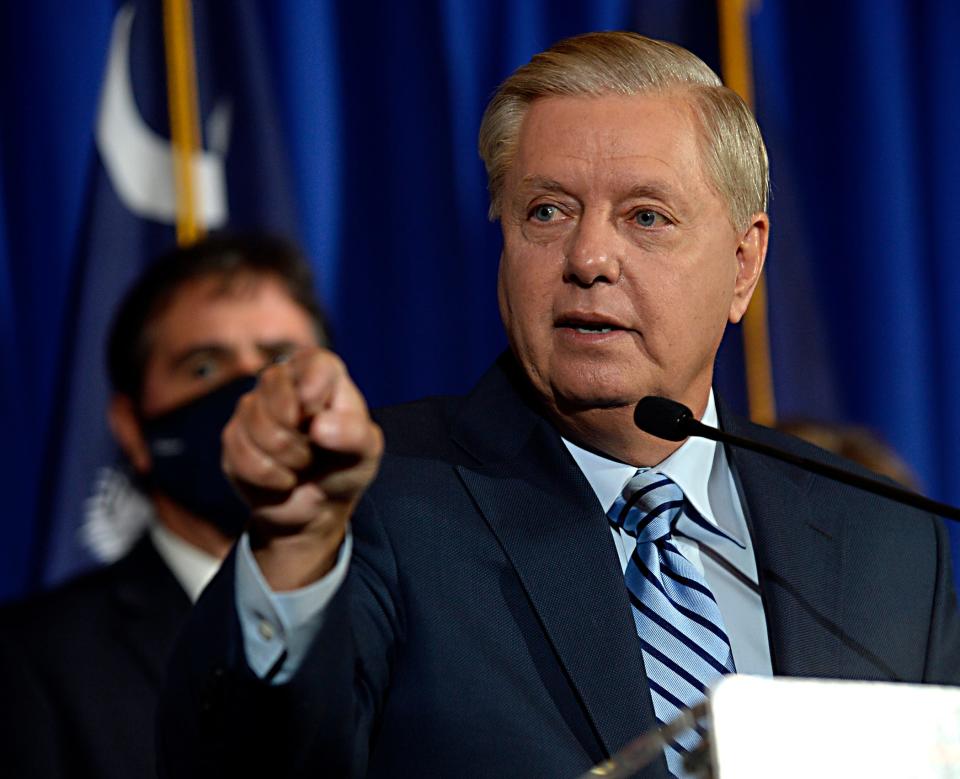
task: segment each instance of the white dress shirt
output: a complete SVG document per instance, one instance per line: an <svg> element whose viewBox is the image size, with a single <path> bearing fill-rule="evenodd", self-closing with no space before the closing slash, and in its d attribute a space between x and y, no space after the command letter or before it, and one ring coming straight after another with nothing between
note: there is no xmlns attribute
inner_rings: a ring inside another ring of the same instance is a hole
<svg viewBox="0 0 960 779"><path fill-rule="evenodd" d="M335 566L326 576L306 587L286 592L274 592L269 587L253 557L248 534L244 533L238 544L235 579L236 599L248 666L261 678L269 677L275 685L290 679L299 667L313 637L322 624L325 608L339 588L346 576L352 551L352 538L349 531L339 552Z"/></svg>
<svg viewBox="0 0 960 779"><path fill-rule="evenodd" d="M723 615L738 672L772 676L765 616L757 585L756 564L744 515L723 448L708 440L691 438L654 469L673 479L702 516L730 536L728 540L703 529L685 517L678 523L676 541L683 554L703 572ZM278 594L271 590L255 562L246 533L238 545L235 580L236 599L248 665L257 675L278 684L290 678L298 668L312 638L322 622L323 612L347 574L353 539L348 533L333 571L308 587ZM584 450L563 439L596 494L605 513L637 468ZM637 542L627 534L611 527L623 570ZM702 422L717 427L717 417L712 391Z"/></svg>
<svg viewBox="0 0 960 779"><path fill-rule="evenodd" d="M340 551L340 561L334 571L323 580L294 593L271 593L250 552L249 540L245 535L240 542L241 554L249 558L242 575L237 576L237 600L246 610L240 614L248 659L253 652L251 664L262 678L273 670L275 684L286 680L298 666L309 645L309 640L321 624L322 610L345 576L351 548L349 538ZM195 603L223 562L175 534L155 520L149 530L155 548L191 601ZM291 625L297 626L297 630L290 630Z"/></svg>
<svg viewBox="0 0 960 779"><path fill-rule="evenodd" d="M151 539L157 551L187 595L192 603L196 602L203 590L216 573L221 564L221 560L200 549L169 530L158 521L154 520L149 529Z"/></svg>
<svg viewBox="0 0 960 779"><path fill-rule="evenodd" d="M702 438L689 438L680 448L652 469L668 477L676 483L702 518L721 530L728 537L723 537L701 527L685 515L678 521L674 541L681 552L704 576L717 601L730 641L737 672L771 676L772 670L765 615L759 592L757 570L748 528L724 448L713 441ZM604 512L608 511L629 480L637 473L638 468L585 450L564 439L565 444L590 484ZM623 571L636 546L636 540L625 531L610 525ZM712 390L701 423L717 428L717 414Z"/></svg>

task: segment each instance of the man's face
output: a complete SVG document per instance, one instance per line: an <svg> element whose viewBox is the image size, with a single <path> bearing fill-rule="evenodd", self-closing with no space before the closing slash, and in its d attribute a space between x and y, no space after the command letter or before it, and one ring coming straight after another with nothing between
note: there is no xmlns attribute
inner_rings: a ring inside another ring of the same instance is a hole
<svg viewBox="0 0 960 779"><path fill-rule="evenodd" d="M760 237L734 230L725 202L711 187L701 159L700 143L689 104L678 95L655 96L553 97L534 101L522 124L515 159L505 181L501 219L504 243L499 276L499 303L511 346L540 396L561 416L577 410L628 406L649 394L665 395L702 411L711 381L713 360L727 321L738 321L746 308L759 268L745 268L743 240L759 240L765 249L766 221Z"/></svg>
<svg viewBox="0 0 960 779"><path fill-rule="evenodd" d="M309 315L290 297L281 282L269 276L240 275L226 283L222 277L201 277L180 287L168 308L153 322L148 333L150 351L145 369L140 409L142 416L149 418L199 397L240 376L255 374L269 363L285 358L298 348L317 345L314 327Z"/></svg>

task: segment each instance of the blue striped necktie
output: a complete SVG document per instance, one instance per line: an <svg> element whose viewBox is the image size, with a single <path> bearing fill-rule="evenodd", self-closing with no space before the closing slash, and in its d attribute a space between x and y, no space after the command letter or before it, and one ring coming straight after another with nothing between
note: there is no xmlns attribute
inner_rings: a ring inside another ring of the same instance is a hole
<svg viewBox="0 0 960 779"><path fill-rule="evenodd" d="M682 554L672 540L672 532L685 507L683 491L666 476L649 470L634 475L607 514L611 522L638 540L625 572L626 585L641 646L656 718L662 724L673 720L680 711L704 701L707 687L722 675L735 671L731 648L717 604L702 574ZM666 750L668 767L675 776L683 776L683 754L697 746L701 737L692 731L679 737Z"/></svg>

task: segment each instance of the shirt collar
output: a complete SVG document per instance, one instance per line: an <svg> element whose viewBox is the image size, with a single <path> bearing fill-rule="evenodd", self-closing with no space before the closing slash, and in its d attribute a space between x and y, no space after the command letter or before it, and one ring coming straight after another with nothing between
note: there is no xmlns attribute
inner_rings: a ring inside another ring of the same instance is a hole
<svg viewBox="0 0 960 779"><path fill-rule="evenodd" d="M710 505L709 496L709 482L714 464L717 446L717 442L701 437L690 437L678 449L656 466L655 470L667 476L681 488L686 499L703 518L713 525L719 527ZM701 420L702 424L715 428L719 425L712 388Z"/></svg>
<svg viewBox="0 0 960 779"><path fill-rule="evenodd" d="M158 552L192 602L195 603L206 586L220 567L221 561L176 535L159 522L154 522L150 529L151 538Z"/></svg>
<svg viewBox="0 0 960 779"><path fill-rule="evenodd" d="M717 447L716 442L701 437L690 437L673 453L653 468L672 479L683 491L686 498L703 518L713 525L719 527L710 506L709 495L709 483L714 464ZM608 511L626 484L637 472L637 467L610 459L577 446L564 438L564 443L590 484L604 511ZM713 392L711 388L705 411L700 421L704 424L716 428L719 424Z"/></svg>

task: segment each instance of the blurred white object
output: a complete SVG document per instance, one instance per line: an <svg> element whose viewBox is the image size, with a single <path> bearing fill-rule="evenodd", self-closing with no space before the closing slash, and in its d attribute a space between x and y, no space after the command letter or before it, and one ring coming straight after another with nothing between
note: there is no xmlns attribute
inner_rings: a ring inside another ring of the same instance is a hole
<svg viewBox="0 0 960 779"><path fill-rule="evenodd" d="M124 469L120 467L103 467L98 472L93 493L85 502L83 523L79 531L83 544L100 563L111 563L125 555L139 538L155 520L154 508L149 498L137 489Z"/></svg>
<svg viewBox="0 0 960 779"><path fill-rule="evenodd" d="M909 779L960 779L960 689L920 685L784 678L766 678L737 675L723 678L710 694L711 755L715 779L859 777Z"/></svg>

